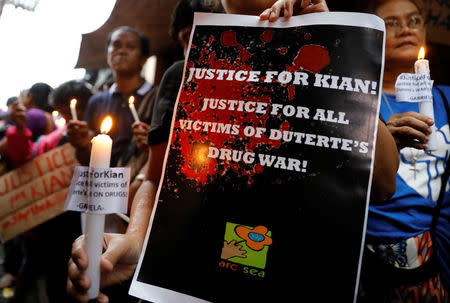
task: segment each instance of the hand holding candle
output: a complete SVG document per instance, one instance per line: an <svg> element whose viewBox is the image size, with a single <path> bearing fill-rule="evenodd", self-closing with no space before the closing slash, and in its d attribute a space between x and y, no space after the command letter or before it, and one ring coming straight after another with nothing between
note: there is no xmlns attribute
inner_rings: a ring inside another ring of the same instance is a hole
<svg viewBox="0 0 450 303"><path fill-rule="evenodd" d="M99 294L100 284L100 262L102 251L105 215L101 214L91 214L87 213L86 220L86 249L88 256L89 264L86 271L91 280L91 286L88 293L90 299L97 298ZM111 151L112 147L112 140L106 133L112 128L112 119L108 116L103 121L101 125L101 132L103 133L96 136L92 139L92 146L89 168L109 168L110 164Z"/></svg>
<svg viewBox="0 0 450 303"><path fill-rule="evenodd" d="M430 74L429 64L428 60L424 59L425 53L424 47L421 47L419 52L418 59L414 64L415 74ZM428 116L434 120L434 115L433 102L419 102L419 112L424 115ZM437 149L436 127L433 124L431 127L432 132L429 137L429 140L427 144L427 151L433 151Z"/></svg>
<svg viewBox="0 0 450 303"><path fill-rule="evenodd" d="M129 99L129 107L134 118L135 122L140 122L140 120L136 111L134 104L135 99L134 96L130 96Z"/></svg>
<svg viewBox="0 0 450 303"><path fill-rule="evenodd" d="M76 99L72 99L70 102L70 107L72 118L72 120L78 120L77 118L76 107L77 101Z"/></svg>

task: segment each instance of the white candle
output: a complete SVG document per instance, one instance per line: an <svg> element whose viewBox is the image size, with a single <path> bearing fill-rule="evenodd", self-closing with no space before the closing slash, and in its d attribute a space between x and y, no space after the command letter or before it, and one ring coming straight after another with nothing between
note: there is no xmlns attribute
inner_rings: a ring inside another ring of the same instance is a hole
<svg viewBox="0 0 450 303"><path fill-rule="evenodd" d="M129 107L134 118L135 122L140 122L140 120L136 111L134 104L134 100L135 100L134 96L130 96L129 99Z"/></svg>
<svg viewBox="0 0 450 303"><path fill-rule="evenodd" d="M100 284L100 262L102 251L105 215L101 214L91 214L87 213L86 218L86 236L86 250L88 255L89 263L88 267L86 271L91 280L91 286L88 292L89 298L92 299L97 298L99 294ZM95 168L109 168L110 164L111 151L112 147L112 139L106 134L110 129L112 125L112 121L109 116L104 119L101 128L102 134L95 136L92 140L92 145L90 161L90 167Z"/></svg>
<svg viewBox="0 0 450 303"><path fill-rule="evenodd" d="M425 53L424 47L421 47L419 52L418 59L414 64L415 74L430 74L429 64L428 60L424 59ZM419 102L419 112L424 115L428 116L434 120L434 113L433 102ZM429 142L428 140L426 151L434 151L437 149L437 145L436 128L434 124L431 127L432 132L429 136Z"/></svg>
<svg viewBox="0 0 450 303"><path fill-rule="evenodd" d="M77 101L76 99L72 99L70 102L70 107L72 118L72 120L78 120L77 118L76 107Z"/></svg>

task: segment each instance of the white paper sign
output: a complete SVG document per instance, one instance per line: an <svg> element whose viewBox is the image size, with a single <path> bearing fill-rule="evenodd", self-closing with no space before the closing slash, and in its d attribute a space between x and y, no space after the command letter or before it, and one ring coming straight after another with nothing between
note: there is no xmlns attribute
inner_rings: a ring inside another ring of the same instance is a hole
<svg viewBox="0 0 450 303"><path fill-rule="evenodd" d="M84 166L76 166L65 204L65 210L70 210L97 214L127 213L128 190L129 186L130 169L126 167L116 168L91 168Z"/></svg>
<svg viewBox="0 0 450 303"><path fill-rule="evenodd" d="M395 84L396 100L398 102L433 102L432 91L432 82L429 74L424 74L403 73L398 76Z"/></svg>

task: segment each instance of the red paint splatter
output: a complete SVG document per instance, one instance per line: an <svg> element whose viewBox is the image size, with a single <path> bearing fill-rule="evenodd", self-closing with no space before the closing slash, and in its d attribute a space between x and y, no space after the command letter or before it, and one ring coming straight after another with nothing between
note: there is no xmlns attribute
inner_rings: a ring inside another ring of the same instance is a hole
<svg viewBox="0 0 450 303"><path fill-rule="evenodd" d="M288 88L288 94L289 100L293 100L295 96L295 89L294 85L289 85Z"/></svg>
<svg viewBox="0 0 450 303"><path fill-rule="evenodd" d="M286 70L290 72L294 72L300 69L307 70L317 74L320 70L328 65L330 61L328 50L324 47L319 45L304 45L299 51L296 57L294 58L293 65L289 66L286 66Z"/></svg>
<svg viewBox="0 0 450 303"><path fill-rule="evenodd" d="M306 33L304 36L305 41L306 40L310 40L311 38L311 34L310 33Z"/></svg>
<svg viewBox="0 0 450 303"><path fill-rule="evenodd" d="M257 83L232 81L228 82L214 79L213 80L197 82L192 80L181 92L177 109L177 115L171 148L179 150L181 167L179 173L182 177L197 181L199 185L205 185L217 175L224 176L229 169L240 175L248 177L248 184L252 184L254 176L263 172L264 168L259 163L245 164L242 160L238 162L226 160L207 158L204 163L198 164L195 159L199 156L198 146L204 146L229 149L245 152L252 151L259 147L268 151L281 146L280 140L269 140L267 136L263 135L259 138L245 136L243 131L246 125L251 125L255 127L265 127L269 112L263 115L251 113L227 110L213 110L201 111L205 98L217 98L229 100L241 100L271 103L271 89ZM197 45L201 50L200 57L197 62L212 69L235 70L242 70L251 71L252 67L245 62L253 55L237 42L236 32L229 30L223 32L220 36L220 41L223 46L228 47L235 46L239 52L236 60L231 65L229 59L218 59L215 52L206 46L212 42L211 38L202 45ZM179 119L239 125L239 131L237 135L207 131L181 130ZM189 60L187 67L195 67L196 63ZM283 123L281 129L289 129L289 124ZM269 39L269 33L264 33L264 39Z"/></svg>
<svg viewBox="0 0 450 303"><path fill-rule="evenodd" d="M288 49L289 48L283 47L282 47L278 49L279 53L283 55L287 53Z"/></svg>
<svg viewBox="0 0 450 303"><path fill-rule="evenodd" d="M236 34L233 30L229 30L224 32L223 32L221 36L221 44L226 47L234 46L236 43Z"/></svg>
<svg viewBox="0 0 450 303"><path fill-rule="evenodd" d="M262 165L260 164L256 164L254 168L255 168L255 172L259 174L263 172L264 169Z"/></svg>
<svg viewBox="0 0 450 303"><path fill-rule="evenodd" d="M238 44L237 45L240 52L240 59L244 61L248 61L250 59L251 55L242 45Z"/></svg>
<svg viewBox="0 0 450 303"><path fill-rule="evenodd" d="M271 41L272 39L273 34L273 30L271 29L266 29L260 36L261 40L265 43L267 43Z"/></svg>

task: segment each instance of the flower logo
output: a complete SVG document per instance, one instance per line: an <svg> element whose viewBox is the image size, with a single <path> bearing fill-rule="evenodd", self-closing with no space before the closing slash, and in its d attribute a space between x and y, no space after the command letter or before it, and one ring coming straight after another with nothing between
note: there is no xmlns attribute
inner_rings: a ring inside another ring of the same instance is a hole
<svg viewBox="0 0 450 303"><path fill-rule="evenodd" d="M262 250L265 245L272 245L272 239L265 234L269 231L265 226L257 226L253 229L240 225L235 228L236 234L241 238L245 240L247 246L253 250L258 251Z"/></svg>

